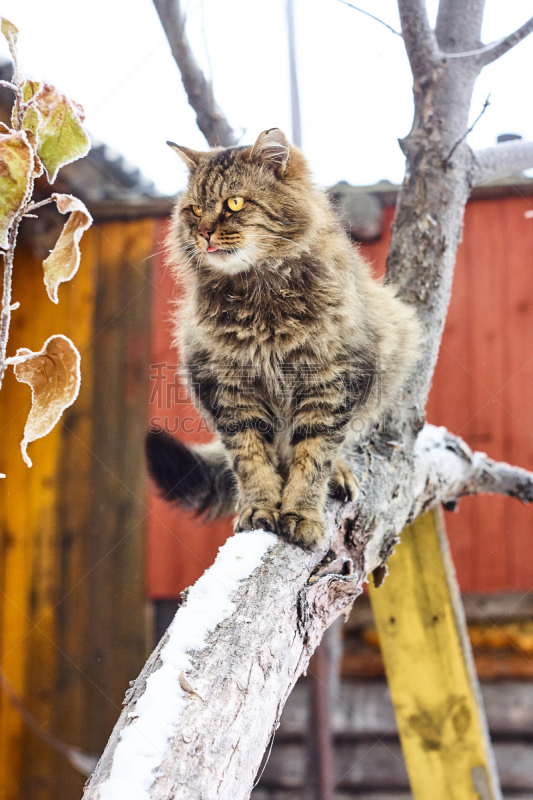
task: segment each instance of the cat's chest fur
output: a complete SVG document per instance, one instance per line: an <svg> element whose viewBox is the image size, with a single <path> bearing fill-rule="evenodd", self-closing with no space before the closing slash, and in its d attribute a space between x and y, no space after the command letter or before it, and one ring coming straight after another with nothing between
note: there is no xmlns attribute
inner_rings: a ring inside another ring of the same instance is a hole
<svg viewBox="0 0 533 800"><path fill-rule="evenodd" d="M289 272L264 280L248 276L209 287L198 287L193 304L194 311L192 323L213 355L241 364L264 365L265 369L276 369L279 364L306 362L333 331L336 317L340 306L338 289L331 286L329 281L319 282L315 270L300 268L295 276Z"/></svg>

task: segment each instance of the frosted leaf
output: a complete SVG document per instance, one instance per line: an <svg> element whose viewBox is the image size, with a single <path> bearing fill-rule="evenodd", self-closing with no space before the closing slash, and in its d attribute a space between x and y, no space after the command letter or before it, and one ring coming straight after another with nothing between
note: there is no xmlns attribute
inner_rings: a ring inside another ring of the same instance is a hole
<svg viewBox="0 0 533 800"><path fill-rule="evenodd" d="M37 128L42 119L40 111L34 107L33 102L26 109L22 123L22 126L26 133L32 137L32 144L36 145ZM41 84L37 81L25 80L22 89L22 96L24 103L28 103L34 100L39 90ZM17 126L18 121L19 103L18 94L11 110L11 123L13 127Z"/></svg>
<svg viewBox="0 0 533 800"><path fill-rule="evenodd" d="M19 210L25 203L31 188L31 178L34 167L34 156L26 134L23 130L6 134L0 132L0 248L6 249L8 245L8 232Z"/></svg>
<svg viewBox="0 0 533 800"><path fill-rule="evenodd" d="M27 139L33 151L34 160L33 177L35 178L39 177L43 174L44 168L42 163L36 151L37 142L36 141L36 136L30 130L26 130Z"/></svg>
<svg viewBox="0 0 533 800"><path fill-rule="evenodd" d="M37 145L37 153L45 169L49 183L53 183L60 168L86 155L90 149L90 139L82 124L84 117L82 106L69 99L50 84L26 81L23 88L24 102L31 102L24 115L23 127L36 135ZM13 115L17 114L17 107L13 108Z"/></svg>
<svg viewBox="0 0 533 800"><path fill-rule="evenodd" d="M35 440L43 437L51 431L62 415L63 411L74 402L78 394L81 380L80 369L80 355L71 340L61 334L48 338L40 352L32 352L25 348L17 350L14 369L17 380L30 384L32 391L32 406L25 426L21 449L24 461L31 468L32 463L27 453L27 445Z"/></svg>
<svg viewBox="0 0 533 800"><path fill-rule="evenodd" d="M54 303L58 304L58 287L60 283L70 280L77 272L81 256L79 243L84 231L88 229L92 223L92 218L85 206L80 200L70 195L56 193L51 196L55 200L58 210L63 214L71 214L65 225L53 250L43 263L44 275L44 281L48 295Z"/></svg>
<svg viewBox="0 0 533 800"><path fill-rule="evenodd" d="M19 32L15 25L5 18L0 16L0 28L1 32L4 36L9 44L10 48L16 47L18 34Z"/></svg>

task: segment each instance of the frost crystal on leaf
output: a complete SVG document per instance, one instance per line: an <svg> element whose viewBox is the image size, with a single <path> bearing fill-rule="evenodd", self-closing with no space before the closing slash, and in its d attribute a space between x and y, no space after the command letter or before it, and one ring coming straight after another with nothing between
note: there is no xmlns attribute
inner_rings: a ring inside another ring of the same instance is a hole
<svg viewBox="0 0 533 800"><path fill-rule="evenodd" d="M9 44L10 48L14 48L16 46L18 34L19 32L15 25L5 18L1 16L0 21L0 28L1 32L4 36Z"/></svg>
<svg viewBox="0 0 533 800"><path fill-rule="evenodd" d="M45 169L49 183L53 183L60 168L86 155L90 149L90 139L82 124L85 115L81 106L69 99L50 84L26 80L23 90L24 102L31 102L24 115L23 127L35 134L37 143L37 153ZM13 115L17 114L16 105L13 110Z"/></svg>
<svg viewBox="0 0 533 800"><path fill-rule="evenodd" d="M20 382L28 383L32 389L32 407L25 426L23 439L21 443L22 456L26 464L31 467L32 463L27 453L27 445L50 432L59 420L64 410L74 403L79 391L80 381L80 354L70 339L62 335L55 335L48 339L39 353L32 352L24 348L17 350L14 369L16 377Z"/></svg>
<svg viewBox="0 0 533 800"><path fill-rule="evenodd" d="M53 250L43 263L44 275L44 281L48 295L54 303L58 303L58 287L60 283L70 280L76 273L79 266L81 255L79 243L84 231L88 229L92 223L92 217L83 203L78 199L70 195L56 193L51 196L55 200L58 210L63 214L71 214L65 225Z"/></svg>
<svg viewBox="0 0 533 800"><path fill-rule="evenodd" d="M19 210L27 200L27 196L31 188L31 178L34 167L34 160L33 153L26 134L23 130L11 133L0 133L0 248L7 249L8 245L8 232Z"/></svg>

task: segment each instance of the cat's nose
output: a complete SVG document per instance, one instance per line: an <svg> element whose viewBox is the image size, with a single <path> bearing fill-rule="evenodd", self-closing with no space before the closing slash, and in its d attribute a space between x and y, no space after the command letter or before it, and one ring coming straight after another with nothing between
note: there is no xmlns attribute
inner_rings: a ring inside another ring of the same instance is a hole
<svg viewBox="0 0 533 800"><path fill-rule="evenodd" d="M202 226L199 226L198 231L198 233L202 236L209 242L210 237L214 231Z"/></svg>

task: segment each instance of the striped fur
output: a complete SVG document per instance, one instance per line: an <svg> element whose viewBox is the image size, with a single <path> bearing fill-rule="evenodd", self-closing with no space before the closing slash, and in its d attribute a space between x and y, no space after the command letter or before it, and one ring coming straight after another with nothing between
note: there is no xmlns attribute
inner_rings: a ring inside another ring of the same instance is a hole
<svg viewBox="0 0 533 800"><path fill-rule="evenodd" d="M418 354L419 328L414 311L396 298L394 289L372 280L369 268L347 238L325 194L313 185L306 161L277 128L263 133L254 145L199 153L175 146L190 168L189 188L178 200L169 237L169 259L186 291L175 318L176 340L198 409L218 432L219 469L226 474L229 463L238 484L235 529L267 528L305 547L319 546L323 536L323 509L328 489L348 498L356 492L355 480L340 456L346 439L366 436L396 398ZM170 494L187 507L203 508L207 502L218 512L228 510L213 489L197 492L188 480ZM169 492L174 478L159 480L156 438L149 454L153 477ZM246 199L242 210L231 214L225 201L233 195ZM182 447L175 460L188 465ZM213 470L203 460L197 470ZM200 219L192 210L193 205L202 208ZM208 253L208 244L218 250Z"/></svg>

